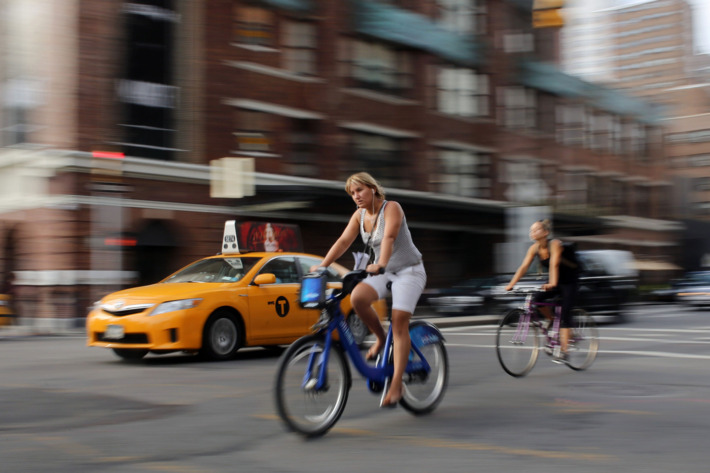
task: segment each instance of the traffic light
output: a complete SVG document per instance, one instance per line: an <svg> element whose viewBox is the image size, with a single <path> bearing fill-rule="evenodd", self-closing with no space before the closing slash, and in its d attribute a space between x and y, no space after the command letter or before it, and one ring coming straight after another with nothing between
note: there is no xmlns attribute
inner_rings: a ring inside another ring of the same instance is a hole
<svg viewBox="0 0 710 473"><path fill-rule="evenodd" d="M534 0L532 16L532 23L534 28L541 28L560 27L564 26L564 19L561 13L562 9L564 6L564 0Z"/></svg>

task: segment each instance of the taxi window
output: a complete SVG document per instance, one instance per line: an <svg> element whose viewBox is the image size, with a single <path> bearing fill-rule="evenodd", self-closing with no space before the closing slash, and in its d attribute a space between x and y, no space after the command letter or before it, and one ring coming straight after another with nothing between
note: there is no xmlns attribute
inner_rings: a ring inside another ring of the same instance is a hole
<svg viewBox="0 0 710 473"><path fill-rule="evenodd" d="M170 277L163 282L167 283L190 282L210 282L219 283L236 282L243 278L246 273L254 266L259 259L246 257L230 257L226 258L216 258L201 260L196 262Z"/></svg>
<svg viewBox="0 0 710 473"><path fill-rule="evenodd" d="M295 259L291 257L286 258L276 258L267 262L260 271L260 274L267 273L273 273L276 277L276 283L286 284L287 283L299 283L299 275Z"/></svg>
<svg viewBox="0 0 710 473"><path fill-rule="evenodd" d="M306 257L299 258L299 263L301 267L302 274L307 274L312 266L319 265L322 261L321 259ZM342 282L342 279L336 270L331 267L327 268L327 282Z"/></svg>

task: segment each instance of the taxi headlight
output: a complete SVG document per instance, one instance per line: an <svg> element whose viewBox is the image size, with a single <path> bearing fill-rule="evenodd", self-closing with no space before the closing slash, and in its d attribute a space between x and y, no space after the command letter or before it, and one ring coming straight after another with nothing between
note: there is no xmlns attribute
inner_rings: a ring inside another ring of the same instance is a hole
<svg viewBox="0 0 710 473"><path fill-rule="evenodd" d="M148 315L153 316L169 312L191 309L197 307L202 300L201 298L194 298L190 299L186 299L166 302L160 304Z"/></svg>

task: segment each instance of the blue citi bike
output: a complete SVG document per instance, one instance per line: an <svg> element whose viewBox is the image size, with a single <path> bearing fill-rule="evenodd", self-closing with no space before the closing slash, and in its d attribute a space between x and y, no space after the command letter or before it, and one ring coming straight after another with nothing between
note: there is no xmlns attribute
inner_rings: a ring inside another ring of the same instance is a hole
<svg viewBox="0 0 710 473"><path fill-rule="evenodd" d="M325 275L320 272L307 274L302 280L299 303L302 307L321 310L320 320L313 326L314 332L295 341L284 353L279 361L275 383L275 401L278 414L289 429L309 437L322 436L337 422L344 410L352 383L351 371L346 359L347 354L355 368L365 379L370 392L385 397L394 369L392 358L393 340L391 325L388 331L383 350L374 363L365 360L355 340L340 306L340 301L352 291L368 274L363 269L347 273L343 280L342 289L326 289ZM409 324L412 346L405 372L402 397L399 403L406 410L416 415L426 414L434 410L443 398L448 380L448 359L442 334L434 325L423 321L414 321Z"/></svg>

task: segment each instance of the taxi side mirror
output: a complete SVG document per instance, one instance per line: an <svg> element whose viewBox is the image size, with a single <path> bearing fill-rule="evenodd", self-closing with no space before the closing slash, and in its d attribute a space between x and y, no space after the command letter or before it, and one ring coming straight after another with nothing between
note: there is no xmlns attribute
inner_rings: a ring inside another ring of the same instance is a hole
<svg viewBox="0 0 710 473"><path fill-rule="evenodd" d="M275 274L271 273L262 273L257 276L254 280L254 284L258 286L268 284L275 284L276 282L276 278Z"/></svg>

